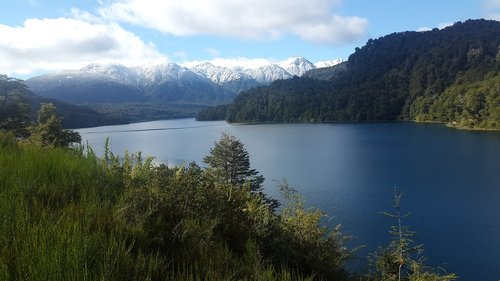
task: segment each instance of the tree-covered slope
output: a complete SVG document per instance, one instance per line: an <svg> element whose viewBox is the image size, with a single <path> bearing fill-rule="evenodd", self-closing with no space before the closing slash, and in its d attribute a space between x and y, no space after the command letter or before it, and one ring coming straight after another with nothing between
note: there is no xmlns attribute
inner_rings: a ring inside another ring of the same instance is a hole
<svg viewBox="0 0 500 281"><path fill-rule="evenodd" d="M88 107L74 105L62 102L58 100L43 97L36 95L27 88L24 81L9 77L5 75L0 75L0 129L10 129L13 127L22 128L26 124L36 119L36 112L39 110L42 103L52 103L57 107L58 113L62 118L62 123L65 128L76 128L94 126L98 126L124 123L128 120L111 117L100 113Z"/></svg>
<svg viewBox="0 0 500 281"><path fill-rule="evenodd" d="M437 29L425 32L405 32L395 33L376 39L370 39L365 46L356 49L342 69L336 67L306 74L305 77L282 81L277 81L268 86L250 90L238 96L232 105L226 111L226 119L230 122L261 122L265 121L282 122L364 121L369 120L411 120L445 122L458 126L477 128L500 129L500 119L498 113L500 91L498 87L498 78L500 70L500 22L484 20L469 20L441 30ZM209 109L200 114L201 119L214 119ZM213 112L220 115L220 108Z"/></svg>

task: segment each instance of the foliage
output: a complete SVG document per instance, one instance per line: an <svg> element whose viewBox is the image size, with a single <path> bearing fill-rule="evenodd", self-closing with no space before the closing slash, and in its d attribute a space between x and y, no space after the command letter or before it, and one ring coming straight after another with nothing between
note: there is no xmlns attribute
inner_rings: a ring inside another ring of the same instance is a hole
<svg viewBox="0 0 500 281"><path fill-rule="evenodd" d="M99 113L87 107L68 104L60 101L41 97L34 94L29 90L24 81L6 76L7 75L0 75L0 130L14 132L18 137L23 138L27 137L29 133L27 129L31 122L36 120L36 114L40 108L42 103L53 103L58 109L59 114L63 117L62 125L66 128L76 128L124 123L127 121L122 120Z"/></svg>
<svg viewBox="0 0 500 281"><path fill-rule="evenodd" d="M409 214L402 214L400 205L402 194L395 190L394 197L394 213L384 212L385 215L395 220L395 225L391 226L389 233L392 235L390 244L384 248L379 248L378 252L371 257L375 267L375 272L371 277L372 279L385 281L396 280L406 280L412 281L421 280L448 281L457 279L456 274L441 274L438 270L427 267L424 263L424 259L419 257L423 250L423 245L414 245L413 237L415 236L415 232L409 230L407 226L403 225L402 220Z"/></svg>
<svg viewBox="0 0 500 281"><path fill-rule="evenodd" d="M241 186L247 182L251 183L249 188L253 191L262 191L262 184L264 180L263 176L258 174L258 172L254 169L250 169L249 155L242 142L235 137L224 132L219 140L210 151L210 155L204 157L203 161L216 176L219 181L230 184Z"/></svg>
<svg viewBox="0 0 500 281"><path fill-rule="evenodd" d="M149 120L155 120L194 117L201 109L207 106L196 104L177 104L161 102L143 102L139 103L127 102L125 103L109 103L87 104L93 109L113 120L117 120L119 122L139 122Z"/></svg>
<svg viewBox="0 0 500 281"><path fill-rule="evenodd" d="M228 113L229 108L231 108L231 104L224 104L226 105L221 105L213 107L210 107L203 109L197 114L196 119L198 121L211 121L222 120L226 119L226 117Z"/></svg>
<svg viewBox="0 0 500 281"><path fill-rule="evenodd" d="M498 80L500 68L500 23L496 21L480 20L469 20L463 23L459 22L452 26L441 30L437 29L426 32L405 32L395 33L376 39L370 39L363 48L358 48L349 58L347 63L317 72L312 72L300 78L277 81L268 86L255 88L242 93L236 98L231 106L217 107L204 110L199 114L199 119L206 120L216 119L226 112L225 119L229 122L317 122L340 121L395 120L408 120L446 122L456 126L472 128L500 129Z"/></svg>
<svg viewBox="0 0 500 281"><path fill-rule="evenodd" d="M25 142L18 142L10 135L0 133L0 252L0 279L5 280L315 280L321 279L340 280L348 277L343 264L349 252L343 245L344 238L337 228L331 235L319 223L320 211L304 209L303 201L290 201L281 214L270 209L260 196L245 185L241 186L217 180L210 171L193 164L178 167L154 166L151 158L142 159L140 153L128 154L121 158L111 152L108 145L102 158L97 157L91 148L72 150L55 147L45 148ZM40 114L40 122L54 117L48 109Z"/></svg>
<svg viewBox="0 0 500 281"><path fill-rule="evenodd" d="M58 147L69 147L73 143L80 143L81 139L79 133L72 130L62 128L62 120L57 116L56 107L52 104L42 104L38 113L37 124L30 128L31 134L29 140L45 147L51 146Z"/></svg>
<svg viewBox="0 0 500 281"><path fill-rule="evenodd" d="M19 137L22 137L28 135L26 129L29 123L30 113L30 109L27 98L28 92L27 88L21 80L8 77L5 75L0 75L0 131L10 131L14 133Z"/></svg>
<svg viewBox="0 0 500 281"><path fill-rule="evenodd" d="M255 170L250 168L250 157L242 142L235 137L224 132L219 140L210 151L210 155L204 157L203 162L208 165L208 171L218 182L222 182L232 186L243 187L248 186L251 192L257 193L262 199L265 202L273 209L279 206L278 201L267 197L263 192L263 187L264 177Z"/></svg>
<svg viewBox="0 0 500 281"><path fill-rule="evenodd" d="M123 158L113 154L106 143L103 156L99 159L90 147L71 150L55 146L46 148L27 142L16 141L13 134L0 133L0 237L0 279L5 280L345 280L396 280L400 275L402 280L455 280L454 274L443 274L425 266L422 259L416 259L414 253L421 250L421 246L413 246L413 232L403 225L400 210L400 194L395 195L395 214L389 214L398 224L390 229L393 239L387 248L382 249L373 257L376 265L374 273L359 277L346 270L345 263L354 253L344 245L350 238L342 234L339 226L329 229L321 223L327 214L318 209L306 207L304 198L285 182L280 184L285 201L280 212L270 208L264 197L250 188L247 179L259 174L249 167L248 155L242 143L232 136L224 134L207 157L209 167L202 168L194 163L180 167L154 166L151 158L143 159L140 153L131 154L126 152ZM38 116L41 124L54 121L54 106L46 105ZM226 172L214 177L214 169L225 162L229 167L238 167L234 173ZM215 151L228 149L238 156L219 163L215 158L228 156Z"/></svg>
<svg viewBox="0 0 500 281"><path fill-rule="evenodd" d="M500 129L500 76L497 71L487 74L485 79L478 82L466 82L462 79L445 90L442 95L430 98L417 98L413 107L420 107L424 104L428 104L428 106L418 111L415 118L419 121L429 121L436 120L449 123L455 126L465 128L477 128Z"/></svg>
<svg viewBox="0 0 500 281"><path fill-rule="evenodd" d="M283 209L280 218L280 228L282 229L274 243L276 243L277 253L287 258L289 264L308 272L317 272L329 278L335 275L335 280L339 280L348 279L349 276L343 266L346 261L352 257L353 251L346 248L344 243L351 238L340 233L340 224L331 230L321 224L321 219L327 215L319 209L306 209L304 198L285 182L280 184L280 189L286 200L286 204Z"/></svg>

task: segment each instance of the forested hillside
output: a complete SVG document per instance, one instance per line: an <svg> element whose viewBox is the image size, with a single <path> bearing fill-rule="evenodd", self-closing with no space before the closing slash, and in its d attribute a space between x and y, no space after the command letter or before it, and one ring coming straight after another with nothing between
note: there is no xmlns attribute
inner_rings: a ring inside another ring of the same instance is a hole
<svg viewBox="0 0 500 281"><path fill-rule="evenodd" d="M30 91L25 84L24 81L9 77L5 75L0 75L0 129L9 128L21 128L26 124L36 120L36 114L40 108L42 103L53 103L57 108L58 113L62 118L62 125L67 128L75 128L93 126L97 126L124 123L128 121L121 118L116 118L104 115L88 107L69 104L56 100L39 96Z"/></svg>
<svg viewBox="0 0 500 281"><path fill-rule="evenodd" d="M436 28L431 31L394 33L377 39L370 39L362 48L357 48L346 63L331 68L309 73L301 78L277 81L268 86L252 89L239 95L231 106L206 110L199 115L200 120L216 119L224 111L228 122L305 122L403 120L443 122L459 127L490 129L500 129L500 22L484 20L468 20L440 30Z"/></svg>

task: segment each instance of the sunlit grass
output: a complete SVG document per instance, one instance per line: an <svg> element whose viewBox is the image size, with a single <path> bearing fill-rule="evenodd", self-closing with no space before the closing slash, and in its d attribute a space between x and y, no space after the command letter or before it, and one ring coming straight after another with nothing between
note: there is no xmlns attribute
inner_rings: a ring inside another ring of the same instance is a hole
<svg viewBox="0 0 500 281"><path fill-rule="evenodd" d="M241 254L236 254L222 241L217 239L205 245L187 244L193 247L193 252L160 251L150 246L142 231L123 224L116 216L118 205L127 189L124 178L114 173L109 173L95 157L86 157L81 151L64 149L48 149L29 144L18 144L5 135L0 135L0 280L211 280L311 280L285 266L280 268L263 261L250 247ZM190 227L195 230L205 225L194 222Z"/></svg>

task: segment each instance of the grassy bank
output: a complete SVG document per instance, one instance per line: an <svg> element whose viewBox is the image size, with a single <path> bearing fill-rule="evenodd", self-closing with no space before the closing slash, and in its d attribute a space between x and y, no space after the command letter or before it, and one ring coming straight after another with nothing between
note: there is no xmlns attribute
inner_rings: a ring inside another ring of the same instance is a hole
<svg viewBox="0 0 500 281"><path fill-rule="evenodd" d="M264 259L262 236L279 224L269 210L263 209L256 197L246 190L217 185L203 178L202 170L194 166L183 168L154 167L136 155L127 155L127 163L119 164L111 153L102 159L78 151L18 144L8 136L0 135L0 280L310 280L314 273L290 264L294 260L276 253L276 258L267 253ZM256 222L267 218L271 221ZM253 229L259 224L261 229Z"/></svg>
<svg viewBox="0 0 500 281"><path fill-rule="evenodd" d="M432 280L437 281L454 280L456 275L445 275L424 265L419 253L420 246L412 246L411 233L404 227L394 228L395 234L390 244L372 255L373 265L366 274L349 272L345 268L346 261L353 257L354 251L346 247L345 242L350 239L342 234L339 227L329 229L320 223L325 214L319 209L304 207L304 198L285 183L280 185L285 200L277 212L273 201L260 191L259 185L264 180L244 162L248 155L242 144L232 136L224 135L204 160L209 166L203 169L194 163L180 167L154 166L151 159L143 159L140 154L125 154L121 161L106 148L103 158L97 158L91 150L43 147L31 142L17 141L9 134L0 134L0 280L304 280L399 280ZM226 173L217 167L220 159L239 153L237 173Z"/></svg>

